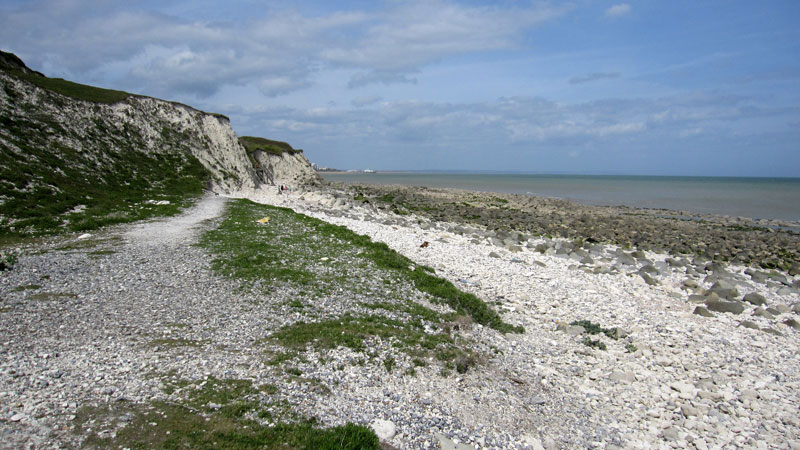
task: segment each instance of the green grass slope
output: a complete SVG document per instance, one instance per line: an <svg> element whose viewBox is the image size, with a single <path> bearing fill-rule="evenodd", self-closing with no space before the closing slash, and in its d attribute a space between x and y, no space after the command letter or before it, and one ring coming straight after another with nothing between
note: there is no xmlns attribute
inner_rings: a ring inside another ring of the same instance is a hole
<svg viewBox="0 0 800 450"><path fill-rule="evenodd" d="M104 225L134 221L156 216L173 214L200 194L210 177L209 173L189 151L185 142L187 137L164 125L160 138L164 144L159 152L145 152L147 135L129 124L121 125L109 112L107 104L125 100L131 94L73 83L65 80L47 78L27 68L12 55L5 53L0 56L0 165L0 236L22 236L94 229ZM33 86L43 89L32 99Z"/></svg>

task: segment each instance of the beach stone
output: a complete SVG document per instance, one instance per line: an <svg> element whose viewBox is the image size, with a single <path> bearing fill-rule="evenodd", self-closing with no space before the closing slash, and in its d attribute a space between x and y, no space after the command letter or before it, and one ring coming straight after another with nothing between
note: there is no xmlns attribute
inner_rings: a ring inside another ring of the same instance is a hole
<svg viewBox="0 0 800 450"><path fill-rule="evenodd" d="M494 258L500 258L500 255L495 252L490 252L488 256Z"/></svg>
<svg viewBox="0 0 800 450"><path fill-rule="evenodd" d="M627 254L623 253L618 256L617 260L620 264L625 265L631 266L636 264L636 262L634 258Z"/></svg>
<svg viewBox="0 0 800 450"><path fill-rule="evenodd" d="M505 246L506 250L507 250L513 253L517 253L522 251L522 249L520 246L516 245L507 245Z"/></svg>
<svg viewBox="0 0 800 450"><path fill-rule="evenodd" d="M635 377L632 373L615 370L609 375L609 379L616 382L620 382L631 383L635 381Z"/></svg>
<svg viewBox="0 0 800 450"><path fill-rule="evenodd" d="M704 304L708 299L708 298L702 295L696 294L691 294L693 295L689 295L688 300L690 303L697 304Z"/></svg>
<svg viewBox="0 0 800 450"><path fill-rule="evenodd" d="M785 314L791 312L791 308L787 305L779 303L779 304L774 305L774 309L776 309L777 310L779 314Z"/></svg>
<svg viewBox="0 0 800 450"><path fill-rule="evenodd" d="M794 290L791 288L787 287L783 287L778 290L777 294L783 296L790 295L794 293Z"/></svg>
<svg viewBox="0 0 800 450"><path fill-rule="evenodd" d="M742 300L757 306L765 305L767 302L764 296L756 292L752 292L745 295Z"/></svg>
<svg viewBox="0 0 800 450"><path fill-rule="evenodd" d="M800 263L793 263L790 267L789 271L788 272L790 275L795 276L800 274Z"/></svg>
<svg viewBox="0 0 800 450"><path fill-rule="evenodd" d="M693 314L699 315L703 317L714 317L714 314L709 311L706 307L701 306L697 306L693 312Z"/></svg>
<svg viewBox="0 0 800 450"><path fill-rule="evenodd" d="M752 329L760 330L760 328L758 325L751 321L743 321L738 325L745 328Z"/></svg>
<svg viewBox="0 0 800 450"><path fill-rule="evenodd" d="M775 318L775 315L774 315L763 308L760 308L760 307L755 309L752 315L758 317L762 317L770 320Z"/></svg>
<svg viewBox="0 0 800 450"><path fill-rule="evenodd" d="M648 273L639 273L639 274L645 282L645 283L649 285L654 286L658 285L659 283L658 281L653 279Z"/></svg>
<svg viewBox="0 0 800 450"><path fill-rule="evenodd" d="M683 281L683 286L694 289L699 287L699 283L695 280L691 279L687 279Z"/></svg>
<svg viewBox="0 0 800 450"><path fill-rule="evenodd" d="M770 334L777 336L783 336L783 333L773 328L762 328L761 331Z"/></svg>
<svg viewBox="0 0 800 450"><path fill-rule="evenodd" d="M742 303L737 301L711 300L706 302L706 307L709 311L720 312L726 312L736 314L740 314L743 312L744 308Z"/></svg>
<svg viewBox="0 0 800 450"><path fill-rule="evenodd" d="M788 319L785 321L783 323L791 328L795 329L796 330L800 330L800 322L792 318L793 319Z"/></svg>
<svg viewBox="0 0 800 450"><path fill-rule="evenodd" d="M739 293L735 286L730 282L723 279L717 281L709 288L708 293L716 293L720 297L724 299L732 299L739 296Z"/></svg>
<svg viewBox="0 0 800 450"><path fill-rule="evenodd" d="M388 420L376 419L369 425L375 433L379 439L383 441L392 439L396 433L396 427L394 423Z"/></svg>

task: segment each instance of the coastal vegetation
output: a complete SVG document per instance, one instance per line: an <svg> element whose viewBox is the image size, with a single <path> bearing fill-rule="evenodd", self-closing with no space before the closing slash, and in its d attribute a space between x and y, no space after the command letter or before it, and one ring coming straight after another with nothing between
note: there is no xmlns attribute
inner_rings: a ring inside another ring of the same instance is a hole
<svg viewBox="0 0 800 450"><path fill-rule="evenodd" d="M289 144L285 142L267 139L262 137L242 136L239 139L240 144L245 147L247 153L251 155L256 151L261 151L277 155L285 153L293 154L298 153L302 153L303 149L295 149Z"/></svg>

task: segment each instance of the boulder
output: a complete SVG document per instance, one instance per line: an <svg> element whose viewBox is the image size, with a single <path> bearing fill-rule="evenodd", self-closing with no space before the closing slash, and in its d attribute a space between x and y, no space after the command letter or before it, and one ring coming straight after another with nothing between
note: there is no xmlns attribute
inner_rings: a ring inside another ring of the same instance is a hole
<svg viewBox="0 0 800 450"><path fill-rule="evenodd" d="M738 325L745 328L760 330L760 328L758 325L751 321L743 321Z"/></svg>
<svg viewBox="0 0 800 450"><path fill-rule="evenodd" d="M655 286L659 284L659 282L651 277L649 274L645 273L639 273L639 274L645 282L647 284L653 286Z"/></svg>
<svg viewBox="0 0 800 450"><path fill-rule="evenodd" d="M742 300L757 306L761 306L766 304L766 298L762 295L756 292L752 292L745 295Z"/></svg>
<svg viewBox="0 0 800 450"><path fill-rule="evenodd" d="M744 311L744 307L742 302L737 301L715 300L711 300L706 302L706 308L710 311L727 313L740 314Z"/></svg>
<svg viewBox="0 0 800 450"><path fill-rule="evenodd" d="M774 315L763 308L760 307L755 309L752 315L756 317L762 317L770 320L775 318L775 315Z"/></svg>
<svg viewBox="0 0 800 450"><path fill-rule="evenodd" d="M396 427L394 423L388 420L376 419L370 425L370 426L380 440L384 441L392 439L396 433Z"/></svg>
<svg viewBox="0 0 800 450"><path fill-rule="evenodd" d="M709 311L706 307L701 306L697 306L693 312L695 314L699 315L703 317L714 317L714 314Z"/></svg>

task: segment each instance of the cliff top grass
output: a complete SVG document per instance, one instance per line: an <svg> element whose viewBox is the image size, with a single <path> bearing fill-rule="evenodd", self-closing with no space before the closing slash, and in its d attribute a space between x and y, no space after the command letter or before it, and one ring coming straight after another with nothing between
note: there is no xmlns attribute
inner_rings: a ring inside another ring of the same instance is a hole
<svg viewBox="0 0 800 450"><path fill-rule="evenodd" d="M284 153L296 154L294 153L302 153L303 149L295 149L289 144L285 142L272 140L259 137L243 136L239 138L240 144L245 147L247 153L252 155L256 151L261 151L277 155L281 155Z"/></svg>
<svg viewBox="0 0 800 450"><path fill-rule="evenodd" d="M125 100L131 94L122 91L100 88L73 82L59 78L49 78L38 72L32 70L27 67L22 60L15 55L10 53L0 51L0 68L10 74L25 81L29 82L43 89L73 98L86 101L111 104Z"/></svg>

